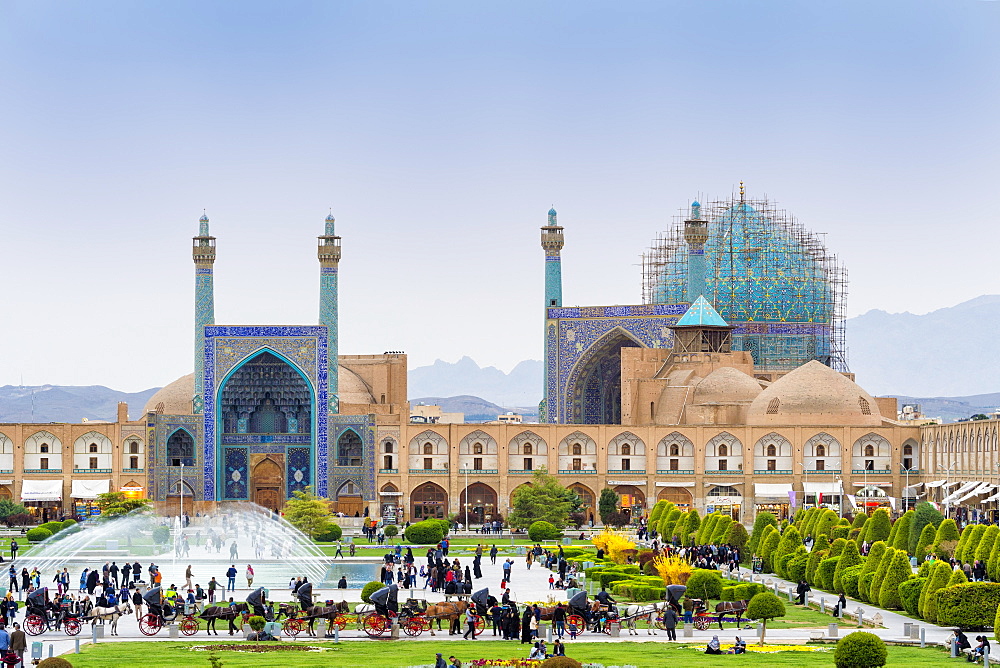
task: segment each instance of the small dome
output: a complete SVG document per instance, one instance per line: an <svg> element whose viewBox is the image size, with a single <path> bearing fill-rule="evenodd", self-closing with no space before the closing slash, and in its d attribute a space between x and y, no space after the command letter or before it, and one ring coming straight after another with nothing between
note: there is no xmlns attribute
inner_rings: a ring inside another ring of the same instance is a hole
<svg viewBox="0 0 1000 668"><path fill-rule="evenodd" d="M553 206L548 212L549 217L550 216L554 216L558 214L557 213Z"/></svg>
<svg viewBox="0 0 1000 668"><path fill-rule="evenodd" d="M335 219L331 212L326 218L326 222L335 222Z"/></svg>
<svg viewBox="0 0 1000 668"><path fill-rule="evenodd" d="M693 403L697 405L706 404L727 404L750 403L763 391L760 384L750 376L732 367L721 367L711 373L700 382L694 390Z"/></svg>
<svg viewBox="0 0 1000 668"><path fill-rule="evenodd" d="M208 219L207 214L204 214L200 217L199 222L209 222L209 217Z"/></svg>
<svg viewBox="0 0 1000 668"><path fill-rule="evenodd" d="M810 361L782 377L760 393L748 409L748 425L819 425L832 424L856 426L881 426L882 418L875 400L865 391L850 379L817 361Z"/></svg>
<svg viewBox="0 0 1000 668"><path fill-rule="evenodd" d="M144 414L150 412L160 412L171 415L193 415L192 399L194 395L194 374L192 373L178 379L156 392L148 401L143 410ZM341 365L339 369L339 396L341 404L375 404L375 400L362 378L352 371ZM162 410L157 409L162 403Z"/></svg>
<svg viewBox="0 0 1000 668"><path fill-rule="evenodd" d="M700 201L699 203L696 199L695 201L692 201L691 206L694 207L700 207Z"/></svg>

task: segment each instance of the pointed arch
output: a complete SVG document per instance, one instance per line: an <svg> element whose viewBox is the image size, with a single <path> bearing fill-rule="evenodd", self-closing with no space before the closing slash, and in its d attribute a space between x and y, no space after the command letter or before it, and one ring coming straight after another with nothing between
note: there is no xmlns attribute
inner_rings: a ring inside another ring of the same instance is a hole
<svg viewBox="0 0 1000 668"><path fill-rule="evenodd" d="M410 439L409 447L411 454L422 454L424 451L424 445L431 444L432 450L432 454L447 454L448 443L445 437L432 430L425 430Z"/></svg>
<svg viewBox="0 0 1000 668"><path fill-rule="evenodd" d="M316 389L304 371L288 357L268 346L262 346L245 357L228 371L219 384L215 396L216 424L220 426L217 433L302 433L309 434L314 433ZM261 382L265 376L270 382Z"/></svg>
<svg viewBox="0 0 1000 668"><path fill-rule="evenodd" d="M194 466L194 459L195 443L194 438L186 428L182 427L178 427L167 437L167 462L168 466Z"/></svg>
<svg viewBox="0 0 1000 668"><path fill-rule="evenodd" d="M833 457L840 457L841 444L838 439L825 432L820 432L807 440L805 446L805 456L810 457L820 456ZM825 455L817 455L817 449L821 445L825 450Z"/></svg>
<svg viewBox="0 0 1000 668"><path fill-rule="evenodd" d="M466 455L475 454L482 455L493 455L497 454L497 442L491 435L482 430L477 430L470 433L461 439L459 446L459 455ZM478 452L475 451L477 443L480 447Z"/></svg>
<svg viewBox="0 0 1000 668"><path fill-rule="evenodd" d="M657 453L658 457L683 456L693 456L694 451L694 447L692 442L689 438L677 431L674 431L662 438L659 442L657 448Z"/></svg>
<svg viewBox="0 0 1000 668"><path fill-rule="evenodd" d="M547 454L547 445L544 439L529 429L519 433L509 440L508 451L512 454L520 454L539 455L543 456ZM524 449L526 445L531 447L530 452Z"/></svg>
<svg viewBox="0 0 1000 668"><path fill-rule="evenodd" d="M442 519L446 516L448 509L448 494L445 489L433 482L428 481L419 484L410 492L411 512L411 518L415 521L428 518L437 518Z"/></svg>
<svg viewBox="0 0 1000 668"><path fill-rule="evenodd" d="M568 374L565 396L570 403L567 412L570 424L621 424L621 349L627 347L647 347L640 341L620 326L612 329L593 342L579 357Z"/></svg>
<svg viewBox="0 0 1000 668"><path fill-rule="evenodd" d="M776 432L772 432L758 439L755 445L754 452L756 456L770 456L791 457L792 451L792 447L789 440ZM773 451L767 449L773 447Z"/></svg>
<svg viewBox="0 0 1000 668"><path fill-rule="evenodd" d="M729 432L723 431L708 441L706 445L706 456L712 457L717 456L723 456L717 454L719 445L726 445L727 449L727 453L725 456L742 456L742 442L736 437Z"/></svg>
<svg viewBox="0 0 1000 668"><path fill-rule="evenodd" d="M608 443L608 455L618 455L645 456L645 444L640 438L631 432L627 431L619 434ZM625 445L629 446L629 450L627 453L622 450Z"/></svg>
<svg viewBox="0 0 1000 668"><path fill-rule="evenodd" d="M337 450L337 466L361 466L363 462L363 438L352 428L347 428L338 438L336 446Z"/></svg>

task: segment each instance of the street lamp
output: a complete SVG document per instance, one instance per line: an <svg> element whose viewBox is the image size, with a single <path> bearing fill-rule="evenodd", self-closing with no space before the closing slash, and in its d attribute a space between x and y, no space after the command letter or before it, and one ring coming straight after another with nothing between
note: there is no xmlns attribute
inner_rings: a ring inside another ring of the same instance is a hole
<svg viewBox="0 0 1000 668"><path fill-rule="evenodd" d="M468 478L469 466L467 462L464 467L465 473L465 530L469 532L468 511L469 504L468 489Z"/></svg>
<svg viewBox="0 0 1000 668"><path fill-rule="evenodd" d="M804 507L808 502L808 470L805 463L798 463L799 467L802 469L804 476L804 488L803 495ZM816 498L814 494L814 500ZM818 502L816 505L818 506Z"/></svg>

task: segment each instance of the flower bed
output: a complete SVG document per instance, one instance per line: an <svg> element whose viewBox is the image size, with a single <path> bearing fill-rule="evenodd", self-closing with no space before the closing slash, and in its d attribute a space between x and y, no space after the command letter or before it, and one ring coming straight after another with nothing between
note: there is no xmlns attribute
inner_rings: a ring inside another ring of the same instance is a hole
<svg viewBox="0 0 1000 668"><path fill-rule="evenodd" d="M190 649L194 651L226 651L258 653L284 651L304 651L323 652L328 651L328 648L304 645L290 644L242 644L233 643L229 644L222 644L203 646L195 646Z"/></svg>
<svg viewBox="0 0 1000 668"><path fill-rule="evenodd" d="M767 644L763 645L753 644L746 644L747 653L766 653L789 652L830 652L834 647L829 647L813 645L777 645ZM722 644L721 648L724 653L732 649L732 644ZM704 651L704 645L697 646L689 646L689 649L693 649L702 652Z"/></svg>

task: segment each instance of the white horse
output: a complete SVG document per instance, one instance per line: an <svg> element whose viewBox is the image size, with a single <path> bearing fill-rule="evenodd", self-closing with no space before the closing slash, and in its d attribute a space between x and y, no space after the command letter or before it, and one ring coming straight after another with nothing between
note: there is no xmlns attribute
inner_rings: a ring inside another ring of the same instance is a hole
<svg viewBox="0 0 1000 668"><path fill-rule="evenodd" d="M90 618L93 627L99 620L103 626L106 621L109 622L111 635L117 635L117 627L118 619L123 615L131 615L133 610L130 602L126 600L119 604L113 607L93 607Z"/></svg>
<svg viewBox="0 0 1000 668"><path fill-rule="evenodd" d="M625 606L620 612L620 616L629 632L630 635L634 634L639 636L636 626L636 620L646 616L647 622L647 635L656 635L656 615L666 607L666 601L661 601L650 604L643 605L633 604Z"/></svg>

